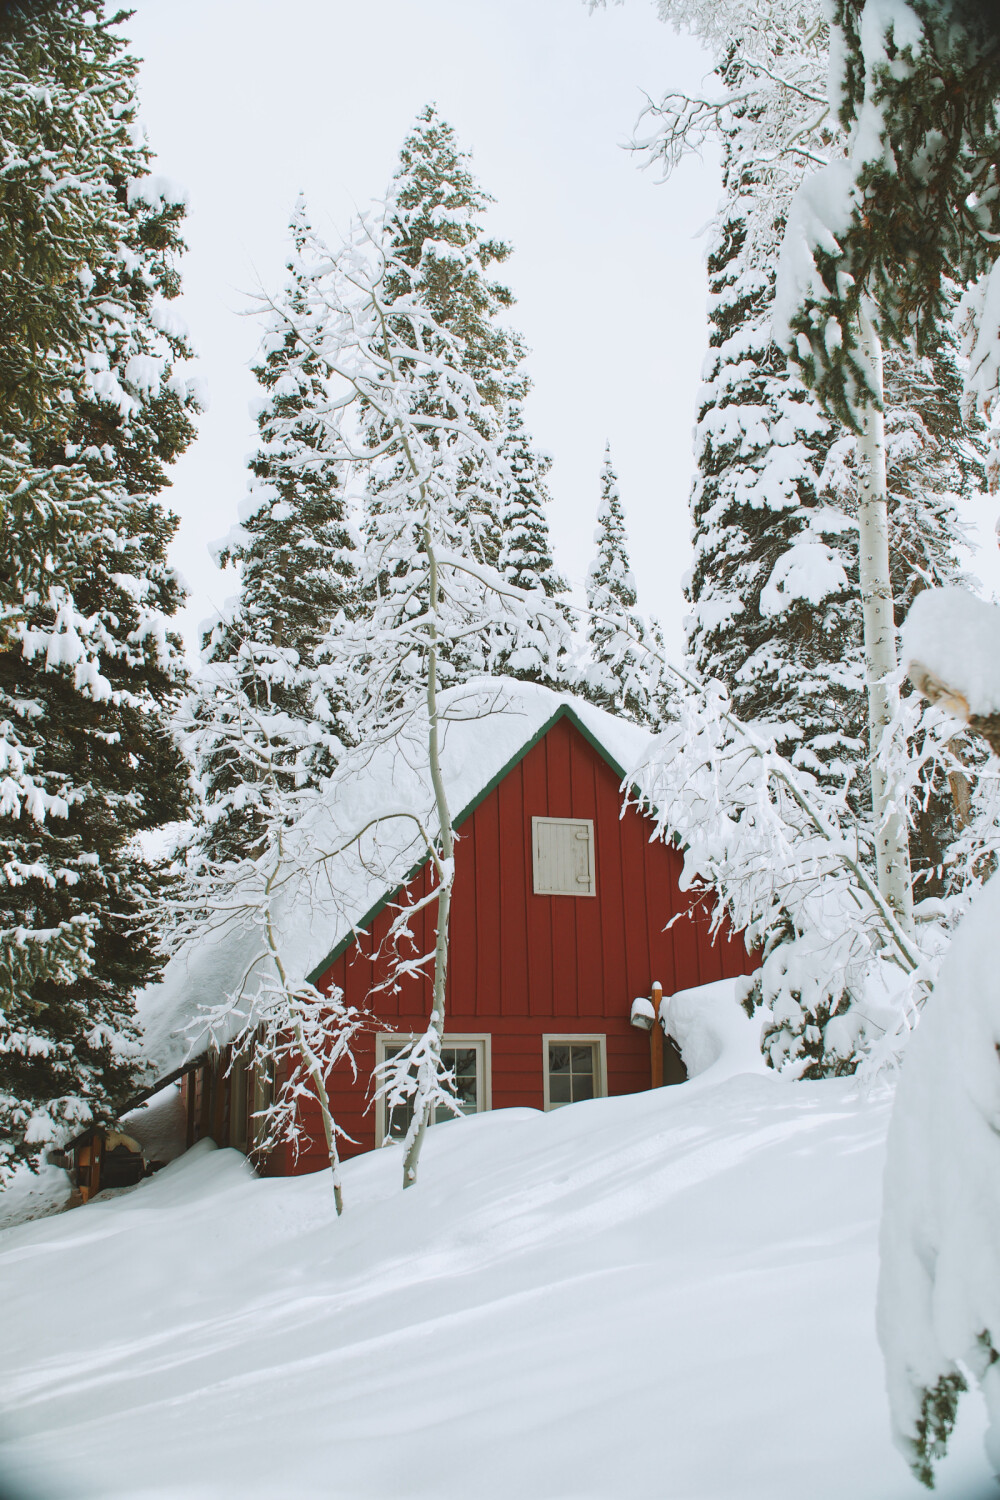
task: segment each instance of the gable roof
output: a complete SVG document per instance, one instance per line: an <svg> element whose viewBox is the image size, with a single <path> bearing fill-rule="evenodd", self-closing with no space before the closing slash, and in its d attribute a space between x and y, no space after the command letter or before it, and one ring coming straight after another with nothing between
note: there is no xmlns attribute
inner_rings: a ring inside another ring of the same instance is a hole
<svg viewBox="0 0 1000 1500"><path fill-rule="evenodd" d="M626 778L626 771L606 745L591 731L570 702L563 700L543 724L511 757L452 819L452 825L456 832L506 777L550 731L557 722L564 719L571 723L596 752L609 766L622 783ZM430 856L425 854L399 880L395 880L352 928L341 936L335 946L315 967L307 977L314 985L355 941L358 932L367 930L401 887L409 884L428 862Z"/></svg>
<svg viewBox="0 0 1000 1500"><path fill-rule="evenodd" d="M271 918L289 981L316 981L427 861L425 846L413 829L415 817L434 835L437 828L423 725L414 723L411 732L345 763L290 836L279 893L271 902ZM557 722L567 718L621 780L642 755L649 732L578 699L537 685L495 678L478 680L440 695L445 722L441 746L442 773L455 827L459 827ZM143 990L136 1001L146 1054L159 1079L175 1073L204 1050L209 1038L199 1020L201 1009L240 991L252 1007L264 955L253 903L236 895L217 925L169 961L160 982ZM335 858L317 865L317 854L338 849L374 819L383 819Z"/></svg>

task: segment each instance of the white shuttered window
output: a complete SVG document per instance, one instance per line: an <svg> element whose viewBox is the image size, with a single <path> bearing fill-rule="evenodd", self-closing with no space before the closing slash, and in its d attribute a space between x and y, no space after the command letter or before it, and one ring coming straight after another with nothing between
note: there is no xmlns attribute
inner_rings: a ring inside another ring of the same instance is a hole
<svg viewBox="0 0 1000 1500"><path fill-rule="evenodd" d="M534 817L532 821L534 889L535 894L556 895L596 896L596 885L594 846L594 825L592 820Z"/></svg>

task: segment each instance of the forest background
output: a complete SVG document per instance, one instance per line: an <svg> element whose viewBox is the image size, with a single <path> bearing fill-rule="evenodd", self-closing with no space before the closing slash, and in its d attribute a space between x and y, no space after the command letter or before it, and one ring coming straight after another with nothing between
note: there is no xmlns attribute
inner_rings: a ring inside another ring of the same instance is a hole
<svg viewBox="0 0 1000 1500"><path fill-rule="evenodd" d="M195 659L201 625L236 589L235 576L219 574L208 547L230 529L243 491L242 461L257 439L249 405L261 394L250 369L260 337L249 294L282 284L287 253L287 219L297 190L304 190L317 227L336 244L352 214L394 170L400 142L427 99L435 99L496 201L486 221L515 248L502 273L517 299L510 322L525 336L533 385L526 404L528 429L551 457L549 521L559 568L579 593L593 554L593 523L605 440L610 440L619 477L641 609L660 618L671 659L684 655L682 579L692 564L689 506L696 399L708 342L705 231L718 209L722 172L715 143L680 164L666 185L628 149L647 99L674 90L696 94L710 85L711 59L693 38L661 24L651 0L633 0L590 13L581 0L503 0L386 0L360 6L287 0L278 27L272 0L246 0L236 28L225 0L137 0L126 30L140 59L140 106L161 171L188 191L180 312L196 336L196 372L206 384L207 410L196 418L199 438L172 468L169 504L182 521L170 554L192 591L177 620ZM994 538L997 504L988 497L962 506L981 548L972 566L988 595L1000 590L1000 554Z"/></svg>

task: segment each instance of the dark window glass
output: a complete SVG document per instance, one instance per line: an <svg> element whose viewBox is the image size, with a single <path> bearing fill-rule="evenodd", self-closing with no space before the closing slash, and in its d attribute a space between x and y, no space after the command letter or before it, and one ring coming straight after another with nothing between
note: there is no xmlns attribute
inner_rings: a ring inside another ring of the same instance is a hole
<svg viewBox="0 0 1000 1500"><path fill-rule="evenodd" d="M443 1046L441 1053L444 1069L453 1075L452 1089L462 1114L477 1113L479 1097L478 1051L476 1047ZM413 1102L409 1100L404 1104L397 1105L388 1113L387 1134L394 1139L404 1139L413 1119ZM439 1106L435 1113L435 1123L456 1117L446 1106ZM385 1046L386 1062L403 1050L403 1044Z"/></svg>
<svg viewBox="0 0 1000 1500"><path fill-rule="evenodd" d="M548 1079L550 1108L595 1097L596 1055L596 1044L550 1043L548 1047Z"/></svg>

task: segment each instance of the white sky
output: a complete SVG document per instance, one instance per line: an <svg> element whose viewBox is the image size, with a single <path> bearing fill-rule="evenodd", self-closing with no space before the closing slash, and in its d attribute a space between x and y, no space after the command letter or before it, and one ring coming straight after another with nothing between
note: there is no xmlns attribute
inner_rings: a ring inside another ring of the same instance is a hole
<svg viewBox="0 0 1000 1500"><path fill-rule="evenodd" d="M642 608L662 617L672 656L682 655L682 577L690 562L688 502L695 403L707 338L703 229L715 211L719 191L718 162L690 160L663 186L625 149L646 95L702 87L709 61L692 42L657 22L651 0L635 0L590 14L581 0L135 0L135 15L125 28L144 62L140 79L142 112L161 170L189 191L183 306L211 402L196 442L174 469L174 487L165 497L182 518L173 557L192 590L181 624L194 650L200 623L236 591L235 577L217 571L207 547L235 522L256 430L247 408L259 391L249 369L259 331L247 311L254 288L282 284L288 214L298 189L305 189L316 226L335 240L357 206L382 193L396 166L399 147L421 106L433 99L473 156L478 178L497 200L492 227L516 252L502 270L518 299L511 320L527 339L534 390L527 412L536 444L553 455L551 524L558 563L580 585L592 556L599 469L607 438L618 466ZM991 538L976 570L1000 584L1000 557ZM997 508L992 500L979 508L988 533Z"/></svg>
<svg viewBox="0 0 1000 1500"><path fill-rule="evenodd" d="M207 546L234 523L256 430L247 409L258 390L248 367L258 340L254 319L242 315L257 284L281 285L289 209L302 186L318 228L335 238L357 206L382 192L395 168L400 145L421 106L432 99L472 153L478 178L497 200L491 228L516 251L502 270L518 299L510 320L526 337L535 389L527 412L537 446L553 455L551 522L558 564L580 583L591 560L599 471L607 438L619 470L642 606L662 616L677 655L681 647L681 577L689 562L688 498L695 399L707 336L703 240L695 237L716 209L719 176L714 162L691 162L665 187L624 148L647 93L658 97L669 84L698 88L708 64L696 47L659 23L648 0L590 14L581 0L248 0L133 0L137 11L125 29L141 58L141 112L161 170L189 190L183 308L211 399L196 442L176 467L167 500L183 519L173 558L193 591L182 624L193 648L200 622L236 590L235 577L216 570Z"/></svg>

